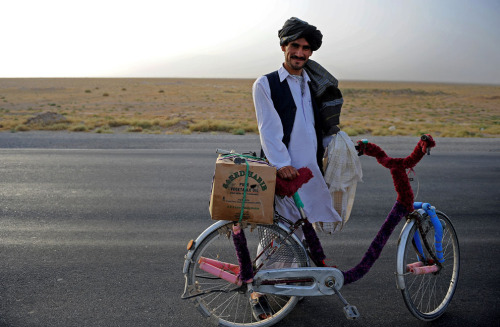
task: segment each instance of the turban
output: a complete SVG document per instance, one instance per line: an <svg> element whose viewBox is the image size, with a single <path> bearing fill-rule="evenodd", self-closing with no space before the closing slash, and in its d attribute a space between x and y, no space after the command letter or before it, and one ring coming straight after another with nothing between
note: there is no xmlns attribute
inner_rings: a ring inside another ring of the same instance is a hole
<svg viewBox="0 0 500 327"><path fill-rule="evenodd" d="M322 39L323 35L315 26L311 25L306 22L295 17L291 17L293 18L288 19L283 26L283 28L278 31L278 35L280 39L280 45L286 45L291 42L300 38L305 38L311 47L311 51L315 51L319 49L322 43Z"/></svg>

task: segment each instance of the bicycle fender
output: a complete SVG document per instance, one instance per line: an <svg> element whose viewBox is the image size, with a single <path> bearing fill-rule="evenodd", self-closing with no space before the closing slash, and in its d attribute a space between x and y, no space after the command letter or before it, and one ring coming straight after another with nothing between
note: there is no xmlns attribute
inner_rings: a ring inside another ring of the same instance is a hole
<svg viewBox="0 0 500 327"><path fill-rule="evenodd" d="M223 226L229 222L221 220L214 223L206 229L198 236L194 242L194 244L185 256L185 259L183 269L183 274L187 274L188 272L189 266L191 262L193 254L204 239L211 233L215 230Z"/></svg>
<svg viewBox="0 0 500 327"><path fill-rule="evenodd" d="M405 284L404 274L406 273L403 266L405 246L410 232L412 228L415 223L414 219L407 221L402 230L398 239L396 267L396 284L398 289L401 290L405 289L406 285Z"/></svg>

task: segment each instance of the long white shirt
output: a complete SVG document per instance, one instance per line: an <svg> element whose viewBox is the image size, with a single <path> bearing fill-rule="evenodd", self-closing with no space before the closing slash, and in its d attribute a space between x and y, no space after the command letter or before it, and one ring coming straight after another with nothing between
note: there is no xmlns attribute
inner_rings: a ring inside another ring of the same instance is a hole
<svg viewBox="0 0 500 327"><path fill-rule="evenodd" d="M287 80L297 109L288 149L282 141L283 135L283 127L279 116L272 102L268 78L264 75L257 79L253 86L253 96L262 148L269 162L278 169L290 165L296 168L307 167L312 171L314 177L300 188L298 192L304 204L304 210L310 222L332 222L341 221L340 217L334 209L329 191L316 161L317 145L311 96L307 83L310 79L304 70L302 74L305 84L302 90L300 81L295 78L282 66L278 71L280 81ZM292 198L276 196L275 202L278 213L283 216L294 221L300 219L300 214Z"/></svg>

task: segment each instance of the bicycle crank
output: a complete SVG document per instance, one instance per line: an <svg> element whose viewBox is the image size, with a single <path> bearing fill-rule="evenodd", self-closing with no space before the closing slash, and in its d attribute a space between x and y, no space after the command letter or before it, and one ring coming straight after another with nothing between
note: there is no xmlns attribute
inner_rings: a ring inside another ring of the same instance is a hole
<svg viewBox="0 0 500 327"><path fill-rule="evenodd" d="M344 305L343 309L347 319L354 320L360 317L360 315L358 309L354 306L349 304L345 298L344 298L335 284L336 284L334 278L330 278L325 281L326 286L330 287L339 298Z"/></svg>

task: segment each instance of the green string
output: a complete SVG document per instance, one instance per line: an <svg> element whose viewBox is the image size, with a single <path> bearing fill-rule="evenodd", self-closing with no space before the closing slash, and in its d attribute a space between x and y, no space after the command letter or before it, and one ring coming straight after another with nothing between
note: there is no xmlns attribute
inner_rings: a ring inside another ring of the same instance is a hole
<svg viewBox="0 0 500 327"><path fill-rule="evenodd" d="M244 207L246 199L247 186L248 182L249 168L248 160L245 160L246 164L246 172L245 177L244 190L242 202L241 208L240 215L238 223L241 223L242 219L243 219Z"/></svg>
<svg viewBox="0 0 500 327"><path fill-rule="evenodd" d="M226 154L220 156L223 158L230 157L236 157L252 159L258 161L263 161L261 162L267 164L265 159L260 157L253 156L241 154L235 153L230 153Z"/></svg>

